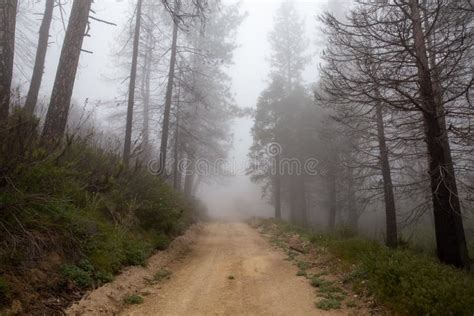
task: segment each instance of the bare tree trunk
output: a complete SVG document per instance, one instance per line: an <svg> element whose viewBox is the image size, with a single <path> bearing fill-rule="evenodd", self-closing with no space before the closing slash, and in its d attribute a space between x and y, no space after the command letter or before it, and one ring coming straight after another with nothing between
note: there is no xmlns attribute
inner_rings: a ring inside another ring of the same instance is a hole
<svg viewBox="0 0 474 316"><path fill-rule="evenodd" d="M297 198L297 190L295 178L291 173L288 177L289 179L289 204L290 218L290 222L296 224L298 223Z"/></svg>
<svg viewBox="0 0 474 316"><path fill-rule="evenodd" d="M180 184L181 175L179 171L179 128L180 120L179 122L180 115L179 111L180 105L180 91L178 90L177 102L176 109L176 122L174 140L175 140L174 145L174 152L173 173L173 185L174 189L179 191L180 190L181 182Z"/></svg>
<svg viewBox="0 0 474 316"><path fill-rule="evenodd" d="M354 177L353 172L350 168L348 174L348 200L347 198L348 206L348 213L349 227L355 231L353 232L358 232L358 223L359 217L357 211L357 207L354 186Z"/></svg>
<svg viewBox="0 0 474 316"><path fill-rule="evenodd" d="M45 64L45 60L48 46L49 38L49 33L52 20L53 16L54 6L54 0L47 0L43 17L39 32L39 36L37 50L36 54L34 67L29 89L25 103L25 112L30 115L33 115L35 110L42 81L44 70Z"/></svg>
<svg viewBox="0 0 474 316"><path fill-rule="evenodd" d="M62 138L66 128L71 99L75 81L83 41L88 23L88 19L91 6L92 0L74 0L72 7L59 62L50 102L41 138L41 142L45 145L55 146Z"/></svg>
<svg viewBox="0 0 474 316"><path fill-rule="evenodd" d="M147 160L150 158L150 142L149 138L150 108L150 91L151 69L151 59L152 49L150 45L146 51L144 61L144 67L142 77L141 91L143 103L143 126L142 130L143 140L143 145L144 159Z"/></svg>
<svg viewBox="0 0 474 316"><path fill-rule="evenodd" d="M140 35L141 22L142 0L138 0L137 5L136 14L136 18L134 36L133 49L131 69L129 86L128 101L125 136L124 145L123 161L125 166L128 166L129 164L131 152L131 142L133 122L133 111L135 99L136 78L137 74L137 67L139 47Z"/></svg>
<svg viewBox="0 0 474 316"><path fill-rule="evenodd" d="M194 182L195 174L195 161L194 157L188 155L189 163L187 166L186 174L185 176L184 191L184 195L188 198L192 196L193 182Z"/></svg>
<svg viewBox="0 0 474 316"><path fill-rule="evenodd" d="M446 126L442 126L443 121L439 119L439 110L437 102L441 97L435 95L428 58L425 40L425 36L423 32L418 0L410 0L411 17L413 21L413 30L420 91L422 99L426 141L430 158L429 167L435 224L438 257L442 262L467 269L471 266L468 254L456 182L447 133Z"/></svg>
<svg viewBox="0 0 474 316"><path fill-rule="evenodd" d="M305 226L307 225L307 221L306 190L305 180L302 175L298 175L297 180L297 191L298 201L297 206L298 204L299 223L300 225Z"/></svg>
<svg viewBox="0 0 474 316"><path fill-rule="evenodd" d="M173 27L173 32L171 52L169 70L164 113L162 129L162 135L160 149L160 159L159 157L161 171L162 175L165 175L167 150L169 130L169 122L170 118L171 106L173 91L174 80L176 59L177 43L178 31L177 22L175 19ZM178 1L174 2L178 5L179 3ZM176 9L179 10L179 8Z"/></svg>
<svg viewBox="0 0 474 316"><path fill-rule="evenodd" d="M379 148L379 155L380 165L382 173L384 194L386 222L386 245L391 248L395 248L398 243L397 223L396 214L396 210L391 173L390 164L388 154L388 149L386 144L384 123L383 118L382 106L379 102L376 106L377 133Z"/></svg>
<svg viewBox="0 0 474 316"><path fill-rule="evenodd" d="M198 191L201 184L203 180L203 178L202 176L198 176L196 180L195 180L193 184L191 194L192 192L192 196L197 196Z"/></svg>
<svg viewBox="0 0 474 316"><path fill-rule="evenodd" d="M13 71L13 67L15 43L16 14L17 8L17 0L0 0L0 124L7 120L9 113L11 90L11 86Z"/></svg>
<svg viewBox="0 0 474 316"><path fill-rule="evenodd" d="M275 157L275 165L276 165L274 169L275 174L274 177L274 193L273 191L274 196L275 217L277 219L281 219L281 185L280 164L280 154L278 153Z"/></svg>
<svg viewBox="0 0 474 316"><path fill-rule="evenodd" d="M328 224L328 228L331 232L335 229L336 215L337 209L337 192L336 181L337 175L336 166L337 162L332 160L329 164L328 177L329 185L328 183L329 189L329 205Z"/></svg>

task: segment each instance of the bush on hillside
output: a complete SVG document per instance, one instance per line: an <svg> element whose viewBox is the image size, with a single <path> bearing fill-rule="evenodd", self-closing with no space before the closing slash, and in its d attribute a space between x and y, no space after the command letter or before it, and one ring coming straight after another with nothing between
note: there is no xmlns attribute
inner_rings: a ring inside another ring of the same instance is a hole
<svg viewBox="0 0 474 316"><path fill-rule="evenodd" d="M0 132L0 214L0 272L26 278L28 269L34 268L52 253L57 254L62 258L62 265L54 268L55 272L69 279L79 288L96 286L108 280L125 265L142 265L154 249L164 249L173 237L183 232L192 220L190 204L159 178L140 168L125 170L118 155L113 148L96 148L91 139L66 138L63 145L52 151L46 151L38 145L37 120L16 111L10 118L7 124ZM62 284L59 280L53 287L61 291ZM32 293L40 285L30 283Z"/></svg>

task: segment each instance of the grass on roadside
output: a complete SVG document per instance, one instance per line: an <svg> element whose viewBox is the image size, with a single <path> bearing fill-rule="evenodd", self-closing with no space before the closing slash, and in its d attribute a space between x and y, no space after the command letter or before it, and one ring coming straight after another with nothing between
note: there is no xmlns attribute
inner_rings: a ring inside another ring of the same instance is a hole
<svg viewBox="0 0 474 316"><path fill-rule="evenodd" d="M322 251L326 250L335 258L334 263L339 264L339 268L348 274L344 281L353 284L353 290L360 294L367 294L372 296L380 303L399 314L434 315L472 315L474 311L474 278L473 274L442 264L434 257L406 248L394 250L389 249L375 241L349 234L319 234L286 223L270 220L266 220L261 223L264 231L272 231L279 236L299 234L301 238L311 243L315 247ZM316 304L320 308L336 308L338 299L337 295L338 291L334 288L333 284L318 277L313 277L310 282L319 288L322 293L327 295L324 299Z"/></svg>
<svg viewBox="0 0 474 316"><path fill-rule="evenodd" d="M170 278L171 274L172 274L171 271L167 270L163 268L159 270L154 274L154 281L159 281Z"/></svg>
<svg viewBox="0 0 474 316"><path fill-rule="evenodd" d="M143 297L139 295L133 294L134 295L129 295L124 298L124 303L128 304L129 305L133 305L142 304L144 301Z"/></svg>

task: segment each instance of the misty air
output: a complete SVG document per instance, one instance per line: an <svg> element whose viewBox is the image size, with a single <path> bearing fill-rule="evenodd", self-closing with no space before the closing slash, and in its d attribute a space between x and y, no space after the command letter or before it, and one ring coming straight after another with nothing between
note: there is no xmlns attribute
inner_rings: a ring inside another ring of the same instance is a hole
<svg viewBox="0 0 474 316"><path fill-rule="evenodd" d="M474 315L474 4L468 0L0 0L0 315Z"/></svg>

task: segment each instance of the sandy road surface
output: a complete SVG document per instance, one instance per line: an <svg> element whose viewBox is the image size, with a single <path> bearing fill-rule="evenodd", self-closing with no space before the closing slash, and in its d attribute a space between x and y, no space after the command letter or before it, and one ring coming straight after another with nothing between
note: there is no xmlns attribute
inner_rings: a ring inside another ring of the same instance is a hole
<svg viewBox="0 0 474 316"><path fill-rule="evenodd" d="M346 314L342 310L326 312L315 308L314 304L316 297L314 290L305 278L299 278L295 276L297 269L291 262L284 260L286 254L274 248L253 229L244 223L207 223L183 261L171 265L172 275L170 279L149 288L143 304L131 306L122 311L122 315L325 315ZM234 279L228 277L233 275Z"/></svg>

